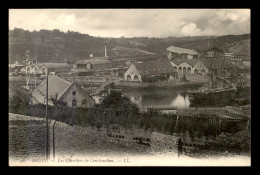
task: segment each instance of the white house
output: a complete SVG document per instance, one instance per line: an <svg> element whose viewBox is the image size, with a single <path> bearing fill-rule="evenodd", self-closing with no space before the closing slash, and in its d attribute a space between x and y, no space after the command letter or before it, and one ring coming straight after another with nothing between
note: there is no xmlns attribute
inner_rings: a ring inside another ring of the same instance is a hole
<svg viewBox="0 0 260 175"><path fill-rule="evenodd" d="M188 49L172 46L168 47L167 50L168 54L167 55L169 60L176 59L191 59L198 58L198 54L199 55L196 51L189 49Z"/></svg>

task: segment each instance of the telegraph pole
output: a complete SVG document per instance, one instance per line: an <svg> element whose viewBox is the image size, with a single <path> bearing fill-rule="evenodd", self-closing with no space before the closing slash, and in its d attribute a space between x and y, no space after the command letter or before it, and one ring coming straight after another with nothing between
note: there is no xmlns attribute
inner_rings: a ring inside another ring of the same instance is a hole
<svg viewBox="0 0 260 175"><path fill-rule="evenodd" d="M187 94L185 93L184 99L185 103L185 110L186 108L186 98Z"/></svg>
<svg viewBox="0 0 260 175"><path fill-rule="evenodd" d="M46 148L45 152L46 154L46 158L48 161L49 157L49 140L48 125L48 72L47 72L46 87L46 138L45 145L46 143L45 147L46 145L45 150Z"/></svg>
<svg viewBox="0 0 260 175"><path fill-rule="evenodd" d="M55 120L54 124L53 125L53 157L55 161L55 132L54 128L57 121Z"/></svg>

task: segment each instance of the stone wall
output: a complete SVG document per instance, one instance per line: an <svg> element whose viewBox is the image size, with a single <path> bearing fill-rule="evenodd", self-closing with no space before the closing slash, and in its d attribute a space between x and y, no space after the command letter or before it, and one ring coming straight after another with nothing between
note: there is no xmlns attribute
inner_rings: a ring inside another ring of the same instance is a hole
<svg viewBox="0 0 260 175"><path fill-rule="evenodd" d="M126 152L127 151L134 154L139 153L139 154L146 153L154 154L170 152L177 153L177 137L163 134L142 129L129 129L121 128L113 129L113 127L109 128L104 128L71 126L65 124L60 122L56 122L54 130L55 137L54 141L55 143L55 154L73 155L76 153L85 154L89 154L92 152L98 152L101 150L108 149L105 151L110 152L122 151ZM53 127L54 120L50 124L50 148L51 156L53 153Z"/></svg>

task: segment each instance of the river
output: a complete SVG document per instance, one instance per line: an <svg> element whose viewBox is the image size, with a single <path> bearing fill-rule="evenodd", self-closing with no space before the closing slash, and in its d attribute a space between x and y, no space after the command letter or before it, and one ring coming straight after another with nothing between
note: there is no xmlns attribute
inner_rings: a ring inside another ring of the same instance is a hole
<svg viewBox="0 0 260 175"><path fill-rule="evenodd" d="M141 109L148 108L188 108L190 104L190 101L188 95L183 92L185 91L179 91L168 89L156 89L154 90L146 90L148 91L140 90L134 90L127 92L123 92L124 95L128 97L131 101L137 104Z"/></svg>

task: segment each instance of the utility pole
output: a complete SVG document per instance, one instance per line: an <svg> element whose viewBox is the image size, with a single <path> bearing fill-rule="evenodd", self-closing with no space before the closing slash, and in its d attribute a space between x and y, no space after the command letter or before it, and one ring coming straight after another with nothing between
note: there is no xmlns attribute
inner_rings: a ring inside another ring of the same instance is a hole
<svg viewBox="0 0 260 175"><path fill-rule="evenodd" d="M45 150L46 156L47 161L49 158L49 137L48 133L49 135L48 130L48 72L47 72L46 87L46 138L45 145L46 143L45 147L46 145L45 149L47 150Z"/></svg>
<svg viewBox="0 0 260 175"><path fill-rule="evenodd" d="M187 95L186 93L184 97L185 105L185 110L186 108L186 95Z"/></svg>
<svg viewBox="0 0 260 175"><path fill-rule="evenodd" d="M91 93L92 91L92 75L91 77Z"/></svg>
<svg viewBox="0 0 260 175"><path fill-rule="evenodd" d="M248 131L249 125L250 120L248 119L247 121L246 132Z"/></svg>
<svg viewBox="0 0 260 175"><path fill-rule="evenodd" d="M53 157L55 161L55 132L54 128L57 121L55 120L54 124L53 125Z"/></svg>
<svg viewBox="0 0 260 175"><path fill-rule="evenodd" d="M177 123L178 125L179 116L177 116L177 118L174 130L175 130L176 133Z"/></svg>

